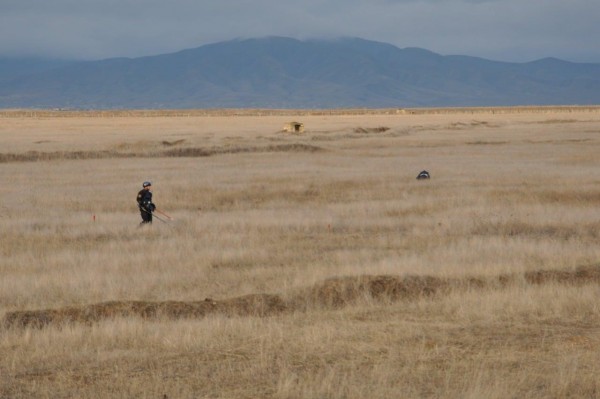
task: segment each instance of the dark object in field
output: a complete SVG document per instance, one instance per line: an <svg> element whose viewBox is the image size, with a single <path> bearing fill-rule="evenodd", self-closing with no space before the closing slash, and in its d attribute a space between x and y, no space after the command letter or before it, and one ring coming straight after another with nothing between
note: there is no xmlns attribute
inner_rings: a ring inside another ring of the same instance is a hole
<svg viewBox="0 0 600 399"><path fill-rule="evenodd" d="M428 171L424 170L420 172L416 178L417 180L430 179L430 175Z"/></svg>

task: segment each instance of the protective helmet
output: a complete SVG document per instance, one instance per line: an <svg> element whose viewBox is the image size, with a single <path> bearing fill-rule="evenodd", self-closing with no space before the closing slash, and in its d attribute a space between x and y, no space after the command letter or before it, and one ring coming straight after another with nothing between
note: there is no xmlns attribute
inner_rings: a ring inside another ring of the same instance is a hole
<svg viewBox="0 0 600 399"><path fill-rule="evenodd" d="M150 186L151 186L151 182L149 181L145 181L144 183L143 181L143 186L144 188Z"/></svg>

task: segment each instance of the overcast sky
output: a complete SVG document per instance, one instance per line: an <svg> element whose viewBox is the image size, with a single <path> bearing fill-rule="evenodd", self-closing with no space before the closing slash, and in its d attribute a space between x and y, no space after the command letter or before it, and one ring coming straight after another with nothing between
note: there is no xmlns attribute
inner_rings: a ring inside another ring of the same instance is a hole
<svg viewBox="0 0 600 399"><path fill-rule="evenodd" d="M600 0L254 0L0 0L0 56L28 55L83 59L99 59L122 56L135 57L173 52L206 44L238 38L260 37L277 35L302 39L348 37L357 37L390 43L398 47L421 47L444 55L457 54L477 56L495 60L524 62L550 56L577 62L600 62Z"/></svg>

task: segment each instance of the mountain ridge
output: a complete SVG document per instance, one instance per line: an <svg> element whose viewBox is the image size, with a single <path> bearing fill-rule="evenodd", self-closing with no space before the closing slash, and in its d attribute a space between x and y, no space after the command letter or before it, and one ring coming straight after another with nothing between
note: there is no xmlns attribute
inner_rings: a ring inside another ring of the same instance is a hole
<svg viewBox="0 0 600 399"><path fill-rule="evenodd" d="M132 108L352 108L467 106L582 105L600 104L600 64L571 62L550 57L525 63L510 63L463 55L442 55L416 47L399 48L390 44L355 38L304 41L283 37L272 36L265 38L236 39L170 53L135 58L119 57L95 61L51 62L28 66L20 76L7 66L6 58L0 58L0 108L88 108L105 109Z"/></svg>

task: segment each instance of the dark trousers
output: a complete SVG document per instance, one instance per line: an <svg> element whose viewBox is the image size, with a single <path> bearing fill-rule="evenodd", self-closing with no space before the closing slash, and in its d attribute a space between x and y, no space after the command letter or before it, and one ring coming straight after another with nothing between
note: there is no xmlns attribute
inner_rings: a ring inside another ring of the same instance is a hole
<svg viewBox="0 0 600 399"><path fill-rule="evenodd" d="M140 212L141 214L142 220L141 224L150 223L152 223L152 213L148 211L147 212L144 208L140 208Z"/></svg>

